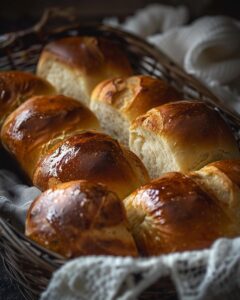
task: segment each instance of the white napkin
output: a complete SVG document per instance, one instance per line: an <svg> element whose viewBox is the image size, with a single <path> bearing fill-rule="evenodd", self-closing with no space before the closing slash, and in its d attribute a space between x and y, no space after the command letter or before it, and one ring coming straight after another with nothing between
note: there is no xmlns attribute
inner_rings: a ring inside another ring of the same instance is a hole
<svg viewBox="0 0 240 300"><path fill-rule="evenodd" d="M134 33L144 38L159 32L164 32L172 28L174 28L184 24L188 21L189 17L189 12L185 6L173 7L165 5L156 4L152 4L143 9L138 10L133 16L127 18L125 22L122 24L119 23L117 18L106 18L103 23L113 26L119 26L126 31Z"/></svg>
<svg viewBox="0 0 240 300"><path fill-rule="evenodd" d="M215 17L204 17L196 21L189 26L185 26L171 30L164 34L156 35L149 38L149 41L155 44L165 52L176 62L182 65L188 73L204 78L207 80L214 80L220 84L225 84L230 82L239 77L240 77L240 28L235 20L227 17L219 16Z"/></svg>
<svg viewBox="0 0 240 300"><path fill-rule="evenodd" d="M30 187L22 184L18 178L14 174L9 171L0 169L0 217L11 220L11 224L21 231L24 231L25 223L26 216L28 208L32 201L40 194L40 190L35 187Z"/></svg>
<svg viewBox="0 0 240 300"><path fill-rule="evenodd" d="M187 72L199 78L204 83L223 101L234 110L240 113L240 26L238 22L232 18L221 16L214 17L204 17L196 21L190 25L172 29L165 33L151 36L147 39L157 46L177 63L181 65Z"/></svg>
<svg viewBox="0 0 240 300"><path fill-rule="evenodd" d="M152 5L136 13L136 15L127 19L125 23L121 25L115 22L115 25L121 26L124 29L147 38L149 42L154 44L169 56L174 61L180 65L190 74L194 75L205 84L226 104L233 110L240 114L240 24L235 20L231 18L222 16L209 17L204 17L199 19L187 26L183 26L188 20L188 13L186 8L182 6L176 8L159 5ZM157 30L160 34L155 34Z"/></svg>

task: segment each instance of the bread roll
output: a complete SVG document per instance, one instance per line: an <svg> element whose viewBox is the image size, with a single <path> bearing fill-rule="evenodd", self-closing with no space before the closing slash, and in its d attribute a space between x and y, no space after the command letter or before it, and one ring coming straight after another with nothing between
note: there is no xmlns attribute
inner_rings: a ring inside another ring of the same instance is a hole
<svg viewBox="0 0 240 300"><path fill-rule="evenodd" d="M165 172L172 171L179 171L186 172L190 170L196 170L210 162L224 159L239 158L239 153L238 146L230 129L216 111L206 106L203 102L193 101L178 101L180 102L168 103L148 111L145 115L138 117L133 123L130 129L130 149L142 159L152 178L156 178Z"/></svg>
<svg viewBox="0 0 240 300"><path fill-rule="evenodd" d="M240 160L222 160L209 164L201 169L197 171L191 172L189 176L197 183L202 186L202 187L206 192L222 202L228 204L232 209L232 214L236 216L236 221L237 219L240 225Z"/></svg>
<svg viewBox="0 0 240 300"><path fill-rule="evenodd" d="M1 136L4 147L16 158L27 175L31 178L36 167L36 165L40 158L55 144L68 136L85 129L98 129L99 125L98 121L94 114L86 107L77 101L62 95L55 96L38 96L30 99L24 103L7 118L2 128Z"/></svg>
<svg viewBox="0 0 240 300"><path fill-rule="evenodd" d="M240 233L239 220L232 213L231 203L226 203L206 193L204 189L188 176L177 172L170 172L159 178L140 188L124 200L124 203L130 225L130 229L136 242L140 254L147 256L164 254L179 251L194 250L207 248L217 239L221 237L237 237ZM218 186L221 187L221 181ZM238 197L238 203L240 202Z"/></svg>
<svg viewBox="0 0 240 300"><path fill-rule="evenodd" d="M29 73L18 71L8 71L4 72L0 72L0 130L4 121L8 115L22 103L26 100L35 95L52 95L56 93L56 92L53 86L45 80L33 75Z"/></svg>
<svg viewBox="0 0 240 300"><path fill-rule="evenodd" d="M104 134L90 131L77 134L58 144L45 154L44 158L40 161L33 178L33 183L42 190L46 189L53 186L58 183L81 179L104 183L110 190L114 192L122 199L131 193L135 189L149 180L147 172L141 161L130 151L120 146L117 141Z"/></svg>
<svg viewBox="0 0 240 300"><path fill-rule="evenodd" d="M132 121L152 108L171 101L181 100L181 95L172 87L162 80L146 75L135 76L126 78L120 77L103 81L96 86L91 96L91 108L97 116L104 131L113 137L118 139L123 144L128 145L129 137L129 128Z"/></svg>
<svg viewBox="0 0 240 300"><path fill-rule="evenodd" d="M133 239L127 228L128 225L124 208L122 203L115 194L107 190L105 186L84 181L76 181L62 184L48 190L39 196L31 205L27 215L25 232L28 237L43 246L68 258L84 255L106 255L137 256L137 250Z"/></svg>
<svg viewBox="0 0 240 300"><path fill-rule="evenodd" d="M89 105L90 95L94 87L101 81L112 77L121 76L129 76L133 73L129 62L124 52L119 47L117 44L109 40L102 38L90 37L86 36L84 37L68 37L52 42L45 47L40 57L37 68L37 74L44 78L48 79L56 88L59 93L75 98L87 105Z"/></svg>

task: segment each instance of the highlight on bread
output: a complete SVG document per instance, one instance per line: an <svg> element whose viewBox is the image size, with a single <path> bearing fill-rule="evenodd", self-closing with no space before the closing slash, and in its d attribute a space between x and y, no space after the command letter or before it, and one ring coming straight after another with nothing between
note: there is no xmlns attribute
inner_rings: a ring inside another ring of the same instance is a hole
<svg viewBox="0 0 240 300"><path fill-rule="evenodd" d="M196 101L180 101L165 104L150 110L146 114L139 117L134 121L130 129L130 148L143 162L148 170L151 177L156 178L165 172L174 171L179 171L186 172L192 170L196 170L211 162L223 159L228 159L239 158L239 150L231 129L227 125L218 112L210 108L202 102Z"/></svg>
<svg viewBox="0 0 240 300"><path fill-rule="evenodd" d="M27 175L31 178L38 162L45 153L58 142L77 132L87 129L99 129L99 122L93 113L86 107L79 102L71 98L60 95L53 96L37 96L28 100L8 116L2 128L1 137L3 145L17 160Z"/></svg>
<svg viewBox="0 0 240 300"><path fill-rule="evenodd" d="M191 172L189 176L198 184L202 186L202 187L206 192L222 202L227 204L232 207L233 214L236 214L236 221L238 221L240 225L240 160L220 160L207 165L197 171Z"/></svg>
<svg viewBox="0 0 240 300"><path fill-rule="evenodd" d="M102 129L108 134L117 139L123 144L128 145L129 137L129 128L132 122L139 116L145 113L150 109L171 101L181 100L181 95L174 88L167 84L164 80L155 78L147 75L139 75L126 78L120 77L109 79L98 84L93 91L91 97L91 102L90 107L98 117Z"/></svg>
<svg viewBox="0 0 240 300"><path fill-rule="evenodd" d="M121 200L138 187L146 183L149 179L148 174L143 164L135 154L121 146L118 142L107 135L101 133L90 131L83 133L76 134L57 144L47 152L39 163L33 177L33 183L43 191L59 183L64 182L81 179L102 183L106 185L108 189L116 193Z"/></svg>
<svg viewBox="0 0 240 300"><path fill-rule="evenodd" d="M37 74L42 77L50 81L56 88L59 93L72 97L80 101L86 105L89 105L90 95L93 89L100 81L117 76L130 76L133 72L128 59L124 52L119 45L114 42L104 38L99 37L81 36L69 37L54 41L46 45L40 57L37 68Z"/></svg>
<svg viewBox="0 0 240 300"><path fill-rule="evenodd" d="M170 253L208 248L217 239L223 237L233 238L240 235L240 221L239 223L240 204L239 195L235 202L229 201L223 201L222 197L218 198L217 194L207 193L205 187L199 182L194 180L191 176L176 172L170 172L140 188L125 199L124 202L130 227L132 233L139 251L140 255L147 256L158 255ZM217 186L222 191L221 180L215 182L214 190Z"/></svg>
<svg viewBox="0 0 240 300"><path fill-rule="evenodd" d="M84 255L107 255L134 256L138 255L135 243L131 234L128 230L128 224L123 204L117 196L106 188L104 185L91 183L87 181L75 181L58 185L42 193L31 205L28 211L26 222L25 234L31 239L43 246L68 258Z"/></svg>
<svg viewBox="0 0 240 300"><path fill-rule="evenodd" d="M0 72L0 129L7 116L25 101L31 97L37 95L52 95L56 93L55 88L49 83L45 80L30 73L19 71L6 71L4 72Z"/></svg>

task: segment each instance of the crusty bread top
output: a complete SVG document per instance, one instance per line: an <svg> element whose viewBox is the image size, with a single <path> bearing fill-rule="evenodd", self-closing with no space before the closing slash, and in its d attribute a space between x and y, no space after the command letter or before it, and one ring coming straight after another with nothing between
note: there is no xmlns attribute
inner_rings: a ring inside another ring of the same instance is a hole
<svg viewBox="0 0 240 300"><path fill-rule="evenodd" d="M181 173L175 172L171 172L141 187L124 200L125 205L132 232L139 250L142 255L159 255L164 253L205 248L210 246L213 241L220 237L230 237L237 236L240 230L238 220L230 212L228 205L209 195L197 184L189 177Z"/></svg>
<svg viewBox="0 0 240 300"><path fill-rule="evenodd" d="M240 186L240 160L234 159L236 160L223 160L214 162L208 165L210 167L214 167L218 169L228 177L230 178L232 182L234 182L239 188Z"/></svg>
<svg viewBox="0 0 240 300"><path fill-rule="evenodd" d="M104 103L110 105L119 111L126 118L131 122L137 117L145 113L150 109L168 102L181 100L181 94L163 80L159 79L146 75L139 75L126 78L120 77L104 81L97 85L93 92L91 97L91 101L96 101Z"/></svg>
<svg viewBox="0 0 240 300"><path fill-rule="evenodd" d="M138 127L142 127L160 136L172 141L176 147L181 147L181 145L193 145L195 146L199 144L199 148L204 147L207 149L211 146L218 144L219 148L230 151L238 155L239 155L238 147L230 128L216 111L208 107L204 102L196 101L180 101L176 102L168 103L150 110L144 115L137 118L132 125L132 130Z"/></svg>
<svg viewBox="0 0 240 300"><path fill-rule="evenodd" d="M26 100L35 95L51 95L56 93L56 92L53 86L45 80L30 73L18 71L9 71L5 72L0 72L0 126L1 126L5 118L15 109L22 103Z"/></svg>
<svg viewBox="0 0 240 300"><path fill-rule="evenodd" d="M147 172L144 166L135 154L121 147L118 142L114 140L110 137L104 134L92 131L77 134L59 143L50 150L40 162L33 178L33 183L41 189L44 190L60 182L64 182L81 179L104 183L122 199L132 192L136 188L149 180Z"/></svg>
<svg viewBox="0 0 240 300"><path fill-rule="evenodd" d="M233 160L223 160L214 162L206 165L199 170L189 173L189 176L198 184L209 194L219 201L226 204L229 208L229 212L236 220L240 224L240 169L240 159L235 159Z"/></svg>
<svg viewBox="0 0 240 300"><path fill-rule="evenodd" d="M54 41L45 46L39 61L40 62L46 58L43 57L50 55L56 59L60 61L66 65L77 70L82 73L89 75L93 75L102 71L107 68L110 68L118 70L124 74L128 75L132 74L132 69L125 53L121 50L117 44L109 40L103 38L99 38L86 36L69 37Z"/></svg>
<svg viewBox="0 0 240 300"><path fill-rule="evenodd" d="M30 178L36 163L48 148L63 139L77 131L85 129L99 129L99 124L97 119L95 116L89 109L79 102L71 98L61 95L56 95L52 96L36 96L29 99L8 116L2 128L1 136L4 147L19 161L23 169L27 172Z"/></svg>
<svg viewBox="0 0 240 300"><path fill-rule="evenodd" d="M40 244L67 257L73 257L81 255L98 255L102 254L115 255L137 255L136 247L133 239L127 228L127 223L126 214L122 203L116 195L108 190L104 185L91 183L86 181L75 181L59 185L54 188L43 193L32 203L28 211L26 222L26 235Z"/></svg>

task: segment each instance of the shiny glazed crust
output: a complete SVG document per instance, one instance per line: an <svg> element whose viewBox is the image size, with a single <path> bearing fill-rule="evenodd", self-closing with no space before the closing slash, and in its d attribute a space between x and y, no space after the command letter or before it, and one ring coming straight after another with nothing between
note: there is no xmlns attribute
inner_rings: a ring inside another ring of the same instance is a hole
<svg viewBox="0 0 240 300"><path fill-rule="evenodd" d="M24 170L28 175L31 178L37 163L42 156L55 144L68 136L85 129L99 129L99 124L97 119L93 113L86 107L77 101L73 99L60 95L55 96L40 96L34 97L25 102L6 119L1 132L1 136L4 147L16 158Z"/></svg>
<svg viewBox="0 0 240 300"><path fill-rule="evenodd" d="M230 129L216 111L207 107L205 103L197 101L179 101L166 104L155 108L151 110L146 114L136 119L132 126L133 130L136 126L141 126L153 132L159 136L174 140L176 144L180 146L185 145L189 145L191 146L197 144L198 148L213 146L217 140L219 147L221 144L230 149L237 149L237 144Z"/></svg>
<svg viewBox="0 0 240 300"><path fill-rule="evenodd" d="M227 205L236 223L240 227L240 170L240 159L234 160L223 160L212 163L205 166L199 170L194 172L189 173L189 176L206 191L206 192L219 201Z"/></svg>
<svg viewBox="0 0 240 300"><path fill-rule="evenodd" d="M182 97L180 93L176 91L173 87L169 86L164 80L145 75L139 75L126 78L120 77L104 81L97 85L92 94L91 98L91 102L97 102L106 104L119 111L124 118L131 122L139 116L145 113L150 109L171 101L176 101L181 100Z"/></svg>
<svg viewBox="0 0 240 300"><path fill-rule="evenodd" d="M7 116L25 101L31 97L37 95L52 95L56 93L55 88L49 83L45 80L30 73L23 72L19 71L7 71L5 72L0 72L0 108L1 106L0 113L0 129L4 121Z"/></svg>
<svg viewBox="0 0 240 300"><path fill-rule="evenodd" d="M234 182L240 189L240 160L220 160L222 161L217 161L212 163L207 166L212 167L213 167L219 170L223 173L229 178L230 178L232 182Z"/></svg>
<svg viewBox="0 0 240 300"><path fill-rule="evenodd" d="M104 134L89 131L84 133L74 135L62 142L61 142L51 149L39 163L33 178L33 183L41 189L44 190L60 182L65 182L73 180L83 179L91 181L104 183L109 189L114 192L122 199L131 193L135 189L141 185L146 183L149 179L146 169L140 160L130 151L120 146L118 142Z"/></svg>
<svg viewBox="0 0 240 300"><path fill-rule="evenodd" d="M217 238L224 237L233 237L239 235L240 231L239 223L232 213L228 204L222 202L206 193L205 190L188 176L177 172L168 173L161 177L140 188L124 200L124 204L126 209L131 231L138 247L140 253L145 256L153 255L157 255L179 251L201 249L209 247Z"/></svg>
<svg viewBox="0 0 240 300"><path fill-rule="evenodd" d="M118 76L130 76L133 72L129 60L125 54L116 43L103 38L87 37L69 37L52 42L45 47L40 57L37 68L37 74L42 77L50 81L56 88L59 93L72 97L78 100L88 106L90 101L90 95L94 87L103 80Z"/></svg>
<svg viewBox="0 0 240 300"><path fill-rule="evenodd" d="M179 101L177 102L168 103L150 110L146 114L139 117L133 122L130 131L130 149L138 155L142 159L149 171L151 177L157 177L165 172L174 171L186 172L192 170L196 170L211 162L223 159L234 159L240 157L239 149L232 132L225 122L217 112L207 106L203 102L195 101ZM156 157L158 162L149 166L146 162L154 158ZM156 168L151 176L150 168Z"/></svg>
<svg viewBox="0 0 240 300"><path fill-rule="evenodd" d="M45 59L49 59L48 55L54 57L63 63L71 68L76 69L80 72L88 75L95 76L96 73L101 72L103 68L116 69L121 73L131 74L132 72L129 62L126 56L122 50L115 43L103 38L89 37L91 36L79 37L69 37L54 41L50 43L45 47L41 56L39 62L38 68L40 68Z"/></svg>
<svg viewBox="0 0 240 300"><path fill-rule="evenodd" d="M31 239L43 246L68 258L84 255L106 255L137 256L137 250L133 239L127 228L128 225L124 208L122 203L115 194L107 190L105 186L84 181L76 181L62 184L44 192L32 203L29 209L26 221L26 235Z"/></svg>

